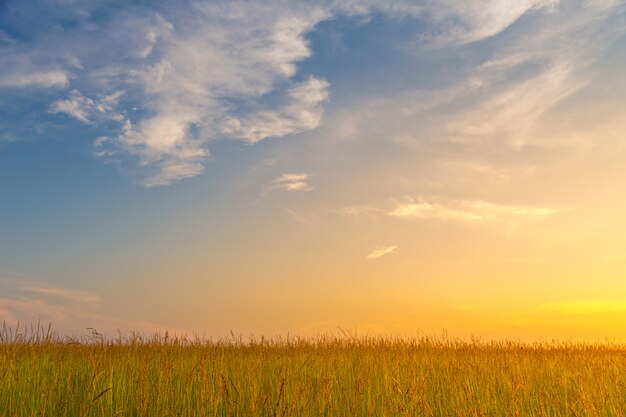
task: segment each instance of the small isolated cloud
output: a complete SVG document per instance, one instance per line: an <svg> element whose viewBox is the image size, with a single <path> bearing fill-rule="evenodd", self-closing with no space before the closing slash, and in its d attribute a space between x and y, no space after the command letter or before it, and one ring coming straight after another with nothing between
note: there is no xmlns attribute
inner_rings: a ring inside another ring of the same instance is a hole
<svg viewBox="0 0 626 417"><path fill-rule="evenodd" d="M285 173L273 180L271 185L268 189L272 190L299 191L310 191L315 188L309 184L310 175L306 173Z"/></svg>
<svg viewBox="0 0 626 417"><path fill-rule="evenodd" d="M420 197L417 201L410 199L406 202L396 202L396 207L388 212L388 216L417 220L428 220L451 221L474 223L509 220L536 220L548 217L558 212L559 210L551 208L496 204L482 201L459 200L429 201Z"/></svg>
<svg viewBox="0 0 626 417"><path fill-rule="evenodd" d="M397 249L398 249L398 246L388 246L384 247L378 247L373 250L367 255L367 259L376 259L393 252Z"/></svg>

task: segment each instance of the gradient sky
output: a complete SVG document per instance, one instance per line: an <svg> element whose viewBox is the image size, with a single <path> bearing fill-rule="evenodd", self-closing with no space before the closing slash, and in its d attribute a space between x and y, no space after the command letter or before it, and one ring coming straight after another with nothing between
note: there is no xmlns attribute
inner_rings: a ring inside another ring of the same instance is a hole
<svg viewBox="0 0 626 417"><path fill-rule="evenodd" d="M343 330L410 336L422 333L530 340L626 340L626 3L618 0L486 0L481 2L384 0L256 1L0 0L0 322L51 322L61 334L85 334L90 326L106 333L167 330L213 336L229 334L315 334Z"/></svg>

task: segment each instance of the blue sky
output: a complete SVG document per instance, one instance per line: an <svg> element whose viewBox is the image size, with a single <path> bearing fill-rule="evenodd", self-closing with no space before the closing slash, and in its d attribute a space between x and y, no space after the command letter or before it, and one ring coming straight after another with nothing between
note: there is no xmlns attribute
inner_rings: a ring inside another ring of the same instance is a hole
<svg viewBox="0 0 626 417"><path fill-rule="evenodd" d="M89 0L7 1L0 10L0 320L51 321L63 332L80 332L83 328L198 331L214 335L226 332L309 333L356 326L374 331L408 333L416 329L517 337L568 336L594 337L615 329L574 329L556 306L606 306L612 312L626 290L619 279L626 247L619 234L626 229L620 214L626 203L621 196L625 92L625 3L617 0L432 1L93 1ZM511 320L493 323L494 312ZM540 325L552 313L553 327Z"/></svg>

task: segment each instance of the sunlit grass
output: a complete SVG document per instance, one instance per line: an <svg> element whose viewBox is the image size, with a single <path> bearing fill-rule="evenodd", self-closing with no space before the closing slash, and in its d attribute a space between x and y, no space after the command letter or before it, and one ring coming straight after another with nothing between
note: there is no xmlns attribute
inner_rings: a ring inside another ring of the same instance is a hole
<svg viewBox="0 0 626 417"><path fill-rule="evenodd" d="M423 337L411 339L374 337L322 336L315 338L232 338L228 340L207 340L135 335L106 340L96 332L79 340L58 338L49 330L38 328L23 330L4 327L0 335L0 416L265 416L518 416L622 416L626 407L626 346L560 343L530 344Z"/></svg>

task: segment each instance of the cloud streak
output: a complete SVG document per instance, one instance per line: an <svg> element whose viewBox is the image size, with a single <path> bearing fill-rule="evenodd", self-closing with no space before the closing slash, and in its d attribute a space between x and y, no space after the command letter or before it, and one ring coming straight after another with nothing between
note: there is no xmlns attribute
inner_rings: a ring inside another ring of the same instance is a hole
<svg viewBox="0 0 626 417"><path fill-rule="evenodd" d="M100 304L100 299L98 295L90 292L62 288L42 287L22 286L17 289L33 294L39 294L45 296L49 296L53 298L61 299L88 305L96 306Z"/></svg>
<svg viewBox="0 0 626 417"><path fill-rule="evenodd" d="M398 246L383 246L385 247L380 247L376 248L370 252L367 256L367 259L374 260L372 259L377 259L383 256L391 253L398 249Z"/></svg>
<svg viewBox="0 0 626 417"><path fill-rule="evenodd" d="M13 294L19 297L24 297L39 296L49 300L63 300L69 302L93 306L100 306L100 300L98 295L90 292L72 289L64 288L52 285L26 277L20 276L13 274L4 274L0 276L0 288L4 294Z"/></svg>
<svg viewBox="0 0 626 417"><path fill-rule="evenodd" d="M46 71L41 71L22 73L16 73L0 75L0 87L27 88L27 87L40 88L50 88L59 89L67 87L69 84L69 78L67 72L60 70L50 70Z"/></svg>
<svg viewBox="0 0 626 417"><path fill-rule="evenodd" d="M388 216L413 220L421 220L452 221L466 223L481 223L508 220L539 220L556 214L559 210L550 208L496 204L483 201L461 200L428 201L422 197L417 199L409 199L405 202L396 202L396 206L388 212Z"/></svg>
<svg viewBox="0 0 626 417"><path fill-rule="evenodd" d="M118 318L101 312L101 299L97 294L86 291L56 286L24 276L0 271L0 314L0 318L8 327L15 328L20 323L27 326L38 323L46 325L50 323L55 331L64 336L84 335L89 327L95 328L102 333L109 336L116 336L119 330L124 333L131 331L149 332L162 332L169 330L179 334L186 333L182 330L169 328L147 321L138 321Z"/></svg>
<svg viewBox="0 0 626 417"><path fill-rule="evenodd" d="M429 16L425 24L429 31L420 37L421 41L429 43L432 47L447 47L479 41L486 38L497 35L511 26L526 13L550 8L557 4L559 0L522 0L512 3L505 0L490 0L478 2L460 2L452 0L429 0L421 2L406 0L393 1L389 0L382 0L346 1L342 0L331 2L331 10L338 12L365 15L375 12L387 14L394 17L406 17Z"/></svg>
<svg viewBox="0 0 626 417"><path fill-rule="evenodd" d="M522 0L514 2L510 2L503 0L489 0L481 2L460 2L451 0L428 2L428 10L444 30L431 36L434 44L439 46L463 44L473 42L496 35L508 28L526 13L554 6L559 0Z"/></svg>

